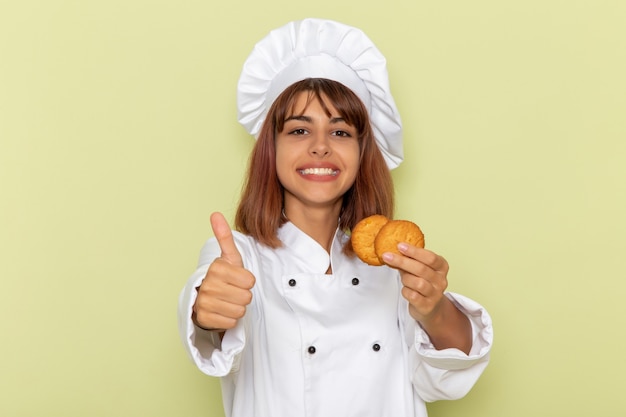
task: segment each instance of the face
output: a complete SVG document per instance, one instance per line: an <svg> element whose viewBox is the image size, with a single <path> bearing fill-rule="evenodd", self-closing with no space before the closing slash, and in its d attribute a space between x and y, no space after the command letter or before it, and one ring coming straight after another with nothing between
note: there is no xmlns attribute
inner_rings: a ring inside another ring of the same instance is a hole
<svg viewBox="0 0 626 417"><path fill-rule="evenodd" d="M331 114L327 115L319 101L314 99L307 104L307 93L303 92L297 97L293 113L287 117L282 131L276 135L276 164L278 178L285 190L285 209L288 214L291 209L302 209L308 207L325 207L336 210L340 209L343 195L354 183L359 167L359 158L360 152L356 129L345 121L328 101L324 101Z"/></svg>

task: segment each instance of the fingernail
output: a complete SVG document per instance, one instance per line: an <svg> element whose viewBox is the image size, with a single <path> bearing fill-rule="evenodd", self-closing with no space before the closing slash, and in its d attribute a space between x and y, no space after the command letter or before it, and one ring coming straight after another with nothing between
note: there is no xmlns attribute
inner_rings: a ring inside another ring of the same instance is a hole
<svg viewBox="0 0 626 417"><path fill-rule="evenodd" d="M405 243L400 243L398 244L398 248L401 252L405 252L409 249L409 245Z"/></svg>
<svg viewBox="0 0 626 417"><path fill-rule="evenodd" d="M393 254L389 253L390 252L385 252L382 256L383 260L387 262L391 261L393 258Z"/></svg>

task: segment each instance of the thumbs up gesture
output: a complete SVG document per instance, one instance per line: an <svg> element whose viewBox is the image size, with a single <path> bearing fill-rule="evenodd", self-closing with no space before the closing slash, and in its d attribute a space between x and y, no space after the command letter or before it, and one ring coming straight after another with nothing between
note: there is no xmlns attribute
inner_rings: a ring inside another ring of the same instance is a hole
<svg viewBox="0 0 626 417"><path fill-rule="evenodd" d="M245 315L247 305L252 301L252 294L251 290L255 283L255 278L252 273L244 268L242 258L234 242L232 231L223 215L217 212L212 214L210 219L213 232L221 250L221 256L212 262L201 285L197 288L198 294L193 309L193 321L202 328L214 330L226 330L234 327L239 319Z"/></svg>

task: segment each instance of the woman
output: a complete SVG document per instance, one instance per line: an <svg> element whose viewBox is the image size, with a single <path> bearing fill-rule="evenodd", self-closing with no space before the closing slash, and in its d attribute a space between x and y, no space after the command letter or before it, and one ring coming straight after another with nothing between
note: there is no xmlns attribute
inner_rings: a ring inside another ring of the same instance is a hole
<svg viewBox="0 0 626 417"><path fill-rule="evenodd" d="M210 217L215 237L209 240L202 251L198 268L181 294L179 316L181 335L189 354L204 373L221 377L226 416L426 416L425 401L459 398L471 388L487 364L492 336L490 317L478 304L457 294L446 293L448 265L444 258L428 250L400 243L401 255L385 254L386 267L371 267L354 257L348 233L358 220L372 214L393 215L393 189L389 169L401 161L398 130L399 119L387 87L385 66L369 64L377 70L353 79L342 70L328 72L328 44L337 45L336 39L352 39L350 48L337 47L334 52L344 66L345 54L355 54L354 42L378 64L381 56L362 32L335 22L309 19L277 29L258 45L246 63L240 82L240 94L257 59L271 59L278 42L296 46L294 63L273 72L265 91L277 90L277 98L268 93L261 101L268 109L257 111L240 97L241 119L250 126L260 126L235 222L237 231L232 232L223 216L217 212ZM322 78L314 63L320 53L298 54L299 43L310 47L312 38L322 52Z"/></svg>

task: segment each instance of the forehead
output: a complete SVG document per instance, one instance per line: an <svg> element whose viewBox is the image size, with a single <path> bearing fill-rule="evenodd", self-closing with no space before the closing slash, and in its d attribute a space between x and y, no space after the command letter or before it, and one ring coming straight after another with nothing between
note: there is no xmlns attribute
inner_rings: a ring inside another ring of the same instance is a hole
<svg viewBox="0 0 626 417"><path fill-rule="evenodd" d="M308 91L301 91L295 95L287 113L286 116L289 117L296 115L302 115L311 110L321 110L328 116L339 113L336 108L330 100L324 93L320 93L319 97L314 91L310 90Z"/></svg>

